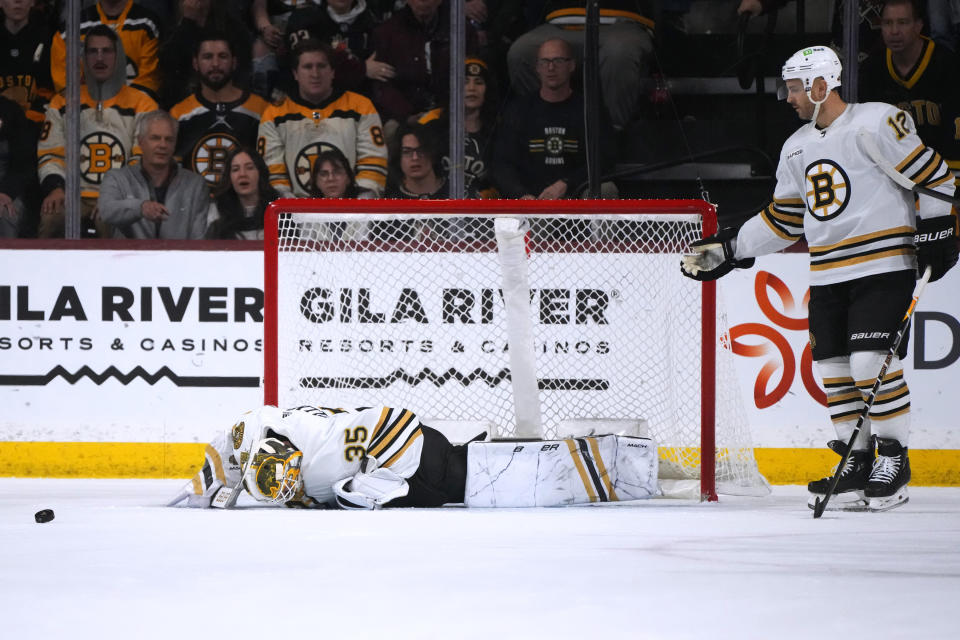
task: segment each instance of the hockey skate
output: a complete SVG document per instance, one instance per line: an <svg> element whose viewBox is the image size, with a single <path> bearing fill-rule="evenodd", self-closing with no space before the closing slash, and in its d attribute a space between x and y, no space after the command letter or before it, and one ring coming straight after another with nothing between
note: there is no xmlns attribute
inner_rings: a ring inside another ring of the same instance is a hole
<svg viewBox="0 0 960 640"><path fill-rule="evenodd" d="M900 506L909 500L907 486L911 476L907 448L902 446L897 440L877 437L877 455L864 491L864 495L868 503L868 508L872 511L885 511Z"/></svg>
<svg viewBox="0 0 960 640"><path fill-rule="evenodd" d="M826 508L827 511L868 511L868 505L864 495L864 490L867 484L873 461L873 451L864 450L862 451L853 451L840 475L835 491ZM808 483L808 490L810 494L808 505L813 510L818 499L822 499L826 494L832 478L832 474L824 478ZM828 447L842 457L845 452L846 443L839 440L833 440L828 443ZM837 473L837 467L833 467L833 473Z"/></svg>

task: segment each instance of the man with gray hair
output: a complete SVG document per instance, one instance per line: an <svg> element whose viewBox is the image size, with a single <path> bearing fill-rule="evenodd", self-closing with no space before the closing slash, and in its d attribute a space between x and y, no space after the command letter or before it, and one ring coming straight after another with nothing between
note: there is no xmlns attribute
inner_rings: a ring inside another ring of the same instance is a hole
<svg viewBox="0 0 960 640"><path fill-rule="evenodd" d="M138 124L136 135L142 154L141 164L108 171L100 190L99 207L101 219L114 227L114 237L124 238L187 239L202 239L205 233L209 195L205 180L197 174L178 166L174 159L178 123L167 112L157 110L144 115Z"/></svg>

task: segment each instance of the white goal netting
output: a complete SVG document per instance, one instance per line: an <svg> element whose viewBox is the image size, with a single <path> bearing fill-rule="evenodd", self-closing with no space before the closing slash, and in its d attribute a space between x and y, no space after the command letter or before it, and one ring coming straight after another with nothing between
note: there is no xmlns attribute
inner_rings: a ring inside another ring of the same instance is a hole
<svg viewBox="0 0 960 640"><path fill-rule="evenodd" d="M525 212L519 203L513 213L472 213L451 208L449 213L391 213L385 202L381 211L363 213L291 211L277 216L277 244L267 262L267 291L276 290L275 324L276 354L276 402L281 406L308 404L331 407L384 405L410 408L426 423L452 421L483 424L497 437L554 437L614 431L648 433L660 445L662 475L679 479L700 477L701 407L701 286L681 276L678 257L701 232L700 216L641 211L636 213ZM729 349L718 343L715 434L717 490L729 493L752 493L766 485L757 469ZM267 385L273 357L267 340Z"/></svg>

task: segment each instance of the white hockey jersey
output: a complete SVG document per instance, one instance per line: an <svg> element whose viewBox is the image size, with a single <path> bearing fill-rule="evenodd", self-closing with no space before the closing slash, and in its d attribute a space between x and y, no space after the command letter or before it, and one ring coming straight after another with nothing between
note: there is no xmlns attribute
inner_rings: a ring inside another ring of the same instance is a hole
<svg viewBox="0 0 960 640"><path fill-rule="evenodd" d="M862 130L871 136L887 161L914 183L952 196L954 177L939 153L922 143L910 115L893 106L881 103L848 104L843 113L826 129L817 129L812 123L802 127L784 142L776 175L777 181L772 203L742 226L737 238L737 258L752 257L784 249L805 235L810 252L811 285L825 285L883 273L916 268L914 237L917 214L924 218L952 215L950 204L927 196L916 198L885 175L858 144L858 133Z"/></svg>
<svg viewBox="0 0 960 640"><path fill-rule="evenodd" d="M226 432L221 434L206 448L204 465L173 504L186 497L190 506L208 507L221 487L234 488L241 480L242 466L255 442L274 434L283 437L303 453L301 468L305 496L319 503L335 504L333 486L337 481L357 475L363 456L376 457L379 467L387 467L403 478L409 478L418 470L423 443L420 420L410 410L381 407L354 409L323 408L304 406L283 410L268 406L246 413Z"/></svg>

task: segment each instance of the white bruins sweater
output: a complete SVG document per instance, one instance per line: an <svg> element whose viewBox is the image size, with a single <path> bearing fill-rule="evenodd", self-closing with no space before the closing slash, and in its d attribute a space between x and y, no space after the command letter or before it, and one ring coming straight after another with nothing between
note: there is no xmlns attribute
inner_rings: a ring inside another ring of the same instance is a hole
<svg viewBox="0 0 960 640"><path fill-rule="evenodd" d="M811 285L826 285L883 273L916 268L914 237L917 216L928 218L952 215L950 204L927 196L916 198L885 175L858 144L857 133L865 129L890 164L915 183L952 196L954 177L939 153L922 143L910 115L885 103L848 104L844 112L828 127L821 130L810 124L802 127L784 142L776 175L777 181L772 203L742 226L737 239L737 257L751 257L782 250L805 235L810 251Z"/></svg>
<svg viewBox="0 0 960 640"><path fill-rule="evenodd" d="M359 94L348 91L335 91L327 100L319 104L311 104L298 98L288 97L281 103L267 107L261 118L258 136L258 150L268 166L271 184L281 193L302 197L310 196L309 188L312 165L317 155L326 148L333 146L339 149L354 168L357 185L379 196L385 187L387 170L387 154L380 117L370 100Z"/></svg>

